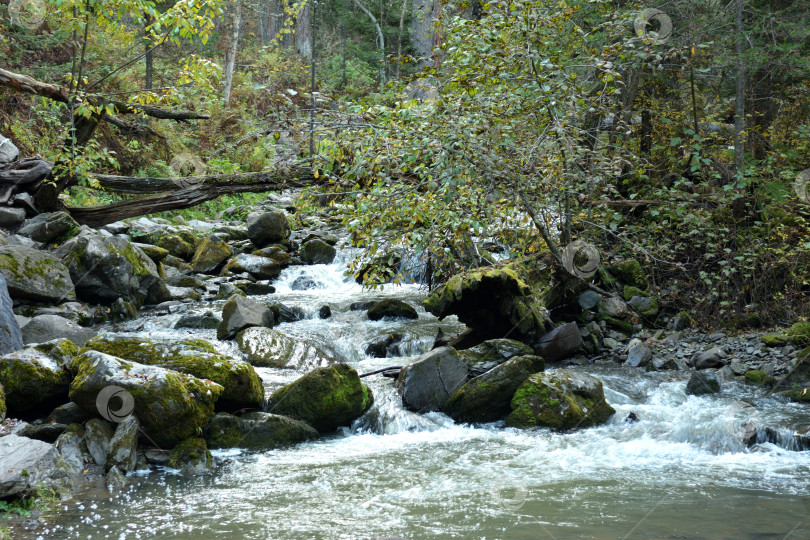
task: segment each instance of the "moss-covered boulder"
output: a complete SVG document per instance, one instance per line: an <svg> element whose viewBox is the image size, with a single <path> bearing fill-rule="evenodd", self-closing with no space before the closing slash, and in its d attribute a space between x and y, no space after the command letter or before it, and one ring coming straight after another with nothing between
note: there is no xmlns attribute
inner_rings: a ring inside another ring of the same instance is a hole
<svg viewBox="0 0 810 540"><path fill-rule="evenodd" d="M748 370L744 375L745 383L749 385L760 386L771 386L775 383L775 379L767 374L766 372L759 370Z"/></svg>
<svg viewBox="0 0 810 540"><path fill-rule="evenodd" d="M13 417L20 416L26 418L31 414L49 410L55 406L66 402L68 389L71 379L71 375L60 362L35 349L29 348L13 352L0 357L0 383L4 387L8 414Z"/></svg>
<svg viewBox="0 0 810 540"><path fill-rule="evenodd" d="M644 289L647 287L646 276L639 261L635 259L630 259L622 262L609 265L608 270L611 274L619 279L622 283Z"/></svg>
<svg viewBox="0 0 810 540"><path fill-rule="evenodd" d="M334 364L339 361L335 353L313 342L288 336L270 328L254 327L241 331L236 337L236 342L240 350L247 355L247 360L254 366L261 367L284 368L303 370L309 370Z"/></svg>
<svg viewBox="0 0 810 540"><path fill-rule="evenodd" d="M301 260L308 264L331 264L335 258L336 250L333 246L320 239L315 238L304 242L299 251Z"/></svg>
<svg viewBox="0 0 810 540"><path fill-rule="evenodd" d="M72 360L78 353L78 347L74 342L66 338L58 338L40 343L33 346L35 349L49 356L64 366L69 366Z"/></svg>
<svg viewBox="0 0 810 540"><path fill-rule="evenodd" d="M489 340L470 348L458 352L468 365L469 377L476 377L513 358L520 356L535 355L532 347L516 340L502 338ZM535 356L531 357L536 360L536 369L531 373L543 371L545 364L542 358Z"/></svg>
<svg viewBox="0 0 810 540"><path fill-rule="evenodd" d="M85 301L110 305L120 297L139 306L145 302L156 303L170 299L168 292L155 264L147 255L124 238L118 237L104 237L91 230L86 230L81 233L58 248L54 253L67 266L78 297Z"/></svg>
<svg viewBox="0 0 810 540"><path fill-rule="evenodd" d="M180 470L182 475L191 476L208 473L213 470L214 466L213 457L208 449L204 439L197 437L192 437L184 440L174 447L169 455L169 459L167 464L169 468Z"/></svg>
<svg viewBox="0 0 810 540"><path fill-rule="evenodd" d="M253 278L261 280L271 280L277 278L281 273L283 266L273 259L245 253L242 253L230 259L224 267L226 271L236 274L246 273L250 274Z"/></svg>
<svg viewBox="0 0 810 540"><path fill-rule="evenodd" d="M166 259L170 254L167 249L151 244L139 243L133 242L132 245L143 251L156 265Z"/></svg>
<svg viewBox="0 0 810 540"><path fill-rule="evenodd" d="M57 241L69 236L73 232L79 229L79 224L65 211L39 214L25 222L18 232L22 236L30 238L38 242L46 244Z"/></svg>
<svg viewBox="0 0 810 540"><path fill-rule="evenodd" d="M384 319L404 319L413 320L418 318L418 314L414 308L405 302L397 299L385 299L377 302L368 309L367 315L370 320L376 321Z"/></svg>
<svg viewBox="0 0 810 540"><path fill-rule="evenodd" d="M602 384L600 380L592 376L575 370L561 369L551 372L533 374L516 391L511 401L512 412L506 418L507 425L520 428L547 427L557 430L566 430L597 425L606 422L615 411L605 400Z"/></svg>
<svg viewBox="0 0 810 540"><path fill-rule="evenodd" d="M800 352L797 358L792 361L789 373L780 380L775 383L774 390L777 394L787 398L792 401L810 403L810 346Z"/></svg>
<svg viewBox="0 0 810 540"><path fill-rule="evenodd" d="M289 416L306 422L322 433L333 431L341 426L346 426L366 412L373 403L373 396L370 389L362 383L356 371L347 365L342 363L332 366L319 368L274 392L269 401L267 412Z"/></svg>
<svg viewBox="0 0 810 540"><path fill-rule="evenodd" d="M288 241L290 234L290 228L286 214L282 211L272 211L270 212L250 214L246 220L248 236L253 244L258 248L262 248L275 243L283 243Z"/></svg>
<svg viewBox="0 0 810 540"><path fill-rule="evenodd" d="M267 306L234 293L227 301L223 307L222 320L217 328L217 339L224 340L231 339L244 329L254 327L262 327L273 328L275 321L273 311Z"/></svg>
<svg viewBox="0 0 810 540"><path fill-rule="evenodd" d="M191 259L195 252L193 243L184 238L179 234L167 231L159 234L157 237L153 238L153 244L167 250L171 255L187 261Z"/></svg>
<svg viewBox="0 0 810 540"><path fill-rule="evenodd" d="M810 321L803 321L795 323L785 331L785 335L789 343L799 346L806 346L810 345Z"/></svg>
<svg viewBox="0 0 810 540"><path fill-rule="evenodd" d="M403 367L396 381L396 389L401 396L405 407L419 413L442 410L447 400L457 392L467 381L469 372L465 361L457 351L449 347L441 347L428 352L419 357L412 363Z"/></svg>
<svg viewBox="0 0 810 540"><path fill-rule="evenodd" d="M244 361L230 358L218 353L210 342L202 339L175 339L145 338L124 334L105 333L88 341L81 351L94 350L122 359L134 361L142 364L158 366L212 381L222 386L223 390L217 402L217 409L231 411L246 408L262 408L264 404L264 392L261 380L251 365Z"/></svg>
<svg viewBox="0 0 810 540"><path fill-rule="evenodd" d="M95 351L86 351L73 360L72 367L77 369L77 374L70 385L70 399L91 414L99 414L97 401L101 390L111 386L117 386L133 397L132 412L138 417L144 430L159 446L172 446L198 433L212 419L215 404L223 390L221 385L169 369L127 361Z"/></svg>
<svg viewBox="0 0 810 540"><path fill-rule="evenodd" d="M194 272L201 273L216 272L233 254L233 250L229 244L216 235L211 235L202 239L196 249L190 264Z"/></svg>
<svg viewBox="0 0 810 540"><path fill-rule="evenodd" d="M7 410L4 386L0 382L0 424L6 419Z"/></svg>
<svg viewBox="0 0 810 540"><path fill-rule="evenodd" d="M468 273L456 275L423 302L425 309L441 319L452 314L458 315L459 320L471 328L484 339L491 338L499 338L507 335L518 338L529 336L533 337L537 332L544 333L548 322L548 316L528 284L519 277L515 270L509 267L497 267L476 270Z"/></svg>
<svg viewBox="0 0 810 540"><path fill-rule="evenodd" d="M284 416L261 412L253 412L240 416L224 413L217 413L205 429L203 435L209 448L239 448L260 451L291 446L306 441L315 439L319 437L318 432L307 423Z"/></svg>
<svg viewBox="0 0 810 540"><path fill-rule="evenodd" d="M264 248L255 250L250 254L272 259L283 268L287 267L291 261L291 256L282 245L275 244Z"/></svg>
<svg viewBox="0 0 810 540"><path fill-rule="evenodd" d="M50 303L57 303L67 300L76 300L76 293L70 272L60 259L42 251L27 247L19 246L5 246L0 248L0 273L5 279L9 294L13 300Z"/></svg>
<svg viewBox="0 0 810 540"><path fill-rule="evenodd" d="M469 423L482 422L492 422L505 418L511 411L510 405L514 393L529 376L536 372L534 358L530 356L513 358L472 379L462 386L444 405L443 411L456 421Z"/></svg>

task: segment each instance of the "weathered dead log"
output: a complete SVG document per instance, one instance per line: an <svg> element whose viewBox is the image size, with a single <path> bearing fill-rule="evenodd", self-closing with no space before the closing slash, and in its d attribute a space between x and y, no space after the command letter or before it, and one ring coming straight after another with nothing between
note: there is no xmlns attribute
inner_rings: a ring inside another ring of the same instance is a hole
<svg viewBox="0 0 810 540"><path fill-rule="evenodd" d="M304 187L318 182L310 169L294 169L307 173L294 175L289 171L280 171L239 175L221 175L209 177L196 177L207 179L180 187L174 181L188 181L186 178L168 179L150 178L156 186L161 186L161 191L165 191L170 183L175 190L105 205L85 207L68 207L67 210L78 223L98 227L124 219L159 212L192 207L225 194L274 191L295 187ZM232 177L230 182L225 181L223 177Z"/></svg>
<svg viewBox="0 0 810 540"><path fill-rule="evenodd" d="M22 191L33 193L41 186L44 179L48 177L52 170L52 166L46 161L39 158L28 158L8 164L0 168L0 204L4 204L8 202L15 193Z"/></svg>

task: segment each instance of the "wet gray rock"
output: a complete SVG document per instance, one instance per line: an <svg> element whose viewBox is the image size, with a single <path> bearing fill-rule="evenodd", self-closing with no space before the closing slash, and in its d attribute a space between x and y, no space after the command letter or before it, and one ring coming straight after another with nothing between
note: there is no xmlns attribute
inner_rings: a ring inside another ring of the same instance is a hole
<svg viewBox="0 0 810 540"><path fill-rule="evenodd" d="M682 368L675 359L668 357L653 357L650 363L646 367L646 371L649 371L681 370Z"/></svg>
<svg viewBox="0 0 810 540"><path fill-rule="evenodd" d="M46 407L46 411L55 405L67 402L67 391L71 376L62 364L49 356L35 349L28 348L3 355L0 359L0 383L4 388L8 412L10 416L26 415L30 412Z"/></svg>
<svg viewBox="0 0 810 540"><path fill-rule="evenodd" d="M0 438L0 495L0 499L33 495L41 487L57 487L69 484L67 468L57 450L52 444L11 434Z"/></svg>
<svg viewBox="0 0 810 540"><path fill-rule="evenodd" d="M87 463L85 459L85 455L89 454L84 438L84 428L77 423L59 436L54 444L54 446L60 455L66 467L68 475L74 484L83 478L83 472L86 468Z"/></svg>
<svg viewBox="0 0 810 540"><path fill-rule="evenodd" d="M721 367L725 364L724 359L728 356L722 348L718 347L714 347L706 351L701 352L694 357L694 364L696 369L699 370L711 368L717 368Z"/></svg>
<svg viewBox="0 0 810 540"><path fill-rule="evenodd" d="M264 280L271 280L276 278L281 274L282 266L273 259L244 253L242 253L229 260L225 267L226 270L235 274L247 273L255 279Z"/></svg>
<svg viewBox="0 0 810 540"><path fill-rule="evenodd" d="M545 365L543 359L534 355L533 348L519 341L501 338L489 340L470 348L458 351L467 364L470 377L476 377L485 373L497 366L515 357L532 355L532 358L539 358L539 362L534 372L543 371Z"/></svg>
<svg viewBox="0 0 810 540"><path fill-rule="evenodd" d="M643 367L647 365L652 358L652 351L645 345L641 344L637 344L629 348L626 361L625 361L624 365L630 367Z"/></svg>
<svg viewBox="0 0 810 540"><path fill-rule="evenodd" d="M408 304L398 299L384 299L371 306L368 310L367 315L370 320L376 321L384 319L406 319L413 320L418 318L418 314L414 308Z"/></svg>
<svg viewBox="0 0 810 540"><path fill-rule="evenodd" d="M46 420L48 422L70 425L71 424L80 424L86 421L90 417L83 409L73 402L69 402L55 408L48 416Z"/></svg>
<svg viewBox="0 0 810 540"><path fill-rule="evenodd" d="M384 358L388 357L399 356L398 344L402 341L405 335L400 333L387 333L376 337L369 341L365 346L364 351L367 356L378 358Z"/></svg>
<svg viewBox="0 0 810 540"><path fill-rule="evenodd" d="M23 328L22 333L23 342L27 345L33 343L40 343L62 338L72 341L76 346L81 347L89 339L97 335L94 330L81 326L77 323L71 321L57 315L40 315L31 319L27 325Z"/></svg>
<svg viewBox="0 0 810 540"><path fill-rule="evenodd" d="M721 389L720 382L715 374L695 371L692 375L686 385L686 394L691 395L699 396L701 395L719 393Z"/></svg>
<svg viewBox="0 0 810 540"><path fill-rule="evenodd" d="M175 328L211 329L216 329L221 322L221 318L213 313L212 311L208 311L202 314L186 314L180 317L175 324Z"/></svg>
<svg viewBox="0 0 810 540"><path fill-rule="evenodd" d="M137 419L134 415L129 415L117 424L114 433L109 441L109 446L107 460L105 467L108 469L116 465L122 472L126 473L134 471L137 463L137 444L139 433L139 423Z"/></svg>
<svg viewBox="0 0 810 540"><path fill-rule="evenodd" d="M26 212L23 208L9 207L0 207L0 227L3 227L11 229L23 223L26 217Z"/></svg>
<svg viewBox="0 0 810 540"><path fill-rule="evenodd" d="M101 466L105 466L107 462L107 458L110 448L110 443L114 433L114 429L111 424L103 420L96 418L91 418L85 425L85 434L84 438L89 452L96 464Z"/></svg>
<svg viewBox="0 0 810 540"><path fill-rule="evenodd" d="M247 359L252 366L295 369L312 369L337 363L339 360L333 352L322 346L311 341L289 337L273 329L260 327L253 327L241 331L236 338L236 342L240 350L247 355Z"/></svg>
<svg viewBox="0 0 810 540"><path fill-rule="evenodd" d="M291 446L303 442L319 438L318 431L304 422L285 416L261 412L252 412L241 416L237 416L226 413L217 413L205 429L203 435L209 448L239 448L260 451Z"/></svg>
<svg viewBox="0 0 810 540"><path fill-rule="evenodd" d="M336 249L322 240L318 239L312 239L303 243L300 249L300 256L301 260L310 265L315 264L332 264L336 254Z"/></svg>
<svg viewBox="0 0 810 540"><path fill-rule="evenodd" d="M222 320L217 329L217 339L232 339L238 333L246 328L255 327L263 327L272 328L275 323L274 316L272 310L266 306L255 301L236 295L230 297L223 308L222 316Z"/></svg>
<svg viewBox="0 0 810 540"><path fill-rule="evenodd" d="M5 279L0 273L0 355L5 354L19 350L23 348L23 343L21 331L19 325L12 308L12 301L10 297Z"/></svg>
<svg viewBox="0 0 810 540"><path fill-rule="evenodd" d="M557 327L541 337L534 344L534 353L539 356L543 357L547 363L557 362L565 359L575 354L583 344L582 338L576 323L571 322Z"/></svg>
<svg viewBox="0 0 810 540"><path fill-rule="evenodd" d="M467 364L457 351L449 347L442 347L431 351L420 356L410 365L403 367L396 381L396 387L403 400L403 405L410 410L421 413L432 411L440 411L449 398L455 394L467 381L468 375Z"/></svg>
<svg viewBox="0 0 810 540"><path fill-rule="evenodd" d="M28 247L18 246L5 246L0 248L0 272L6 280L9 294L12 299L53 304L76 299L75 289L69 271L60 259L42 251Z"/></svg>

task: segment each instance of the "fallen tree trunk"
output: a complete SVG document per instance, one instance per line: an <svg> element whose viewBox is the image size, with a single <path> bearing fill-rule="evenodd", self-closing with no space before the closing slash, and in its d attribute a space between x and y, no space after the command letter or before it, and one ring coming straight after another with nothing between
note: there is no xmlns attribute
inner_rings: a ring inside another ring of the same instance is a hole
<svg viewBox="0 0 810 540"><path fill-rule="evenodd" d="M124 219L159 212L192 207L225 194L274 191L295 187L303 187L317 182L313 170L297 168L286 171L279 171L237 175L223 175L204 177L195 177L205 179L194 184L178 185L175 181L186 181L186 178L168 179L164 178L136 179L151 181L152 186L148 188L157 191L175 190L105 205L85 207L67 207L66 209L78 223L98 227ZM121 177L117 181L108 176L105 182L120 182L124 180L136 180L133 178Z"/></svg>

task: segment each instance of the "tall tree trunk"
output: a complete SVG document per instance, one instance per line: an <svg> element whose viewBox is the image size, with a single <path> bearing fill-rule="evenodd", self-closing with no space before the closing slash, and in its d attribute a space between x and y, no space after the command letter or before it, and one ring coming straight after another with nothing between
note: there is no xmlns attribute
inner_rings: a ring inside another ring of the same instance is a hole
<svg viewBox="0 0 810 540"><path fill-rule="evenodd" d="M383 92L386 83L385 60L385 44L383 31L377 19L369 9L359 0L354 0L354 2L369 18L371 20L377 31L377 43L380 50L379 80L380 84L380 91Z"/></svg>
<svg viewBox="0 0 810 540"><path fill-rule="evenodd" d="M417 57L417 67L421 68L429 65L433 52L436 31L434 17L436 10L435 4L440 2L440 0L413 0L412 7L411 36L411 41Z"/></svg>
<svg viewBox="0 0 810 540"><path fill-rule="evenodd" d="M397 55L398 61L396 71L396 75L398 79L402 73L400 69L402 61L402 43L404 32L404 23L408 5L408 0L403 0L401 10L399 24L399 30L397 40Z"/></svg>
<svg viewBox="0 0 810 540"><path fill-rule="evenodd" d="M736 36L735 50L736 56L736 87L735 106L734 151L735 168L738 175L743 174L744 162L744 146L743 135L745 116L745 65L743 57L744 45L745 38L744 33L743 22L744 0L737 0L736 5L735 28Z"/></svg>
<svg viewBox="0 0 810 540"><path fill-rule="evenodd" d="M308 0L306 4L298 15L295 28L295 50L306 59L312 59L312 0Z"/></svg>
<svg viewBox="0 0 810 540"><path fill-rule="evenodd" d="M226 106L229 101L232 88L232 82L238 48L238 43L240 34L241 18L241 0L237 0L234 8L233 31L231 42L228 50L225 68L225 77L224 100Z"/></svg>
<svg viewBox="0 0 810 540"><path fill-rule="evenodd" d="M143 43L145 50L144 62L145 64L145 89L150 90L153 88L153 44L144 31L144 36ZM151 15L146 15L145 20L145 26L149 26L153 21Z"/></svg>

